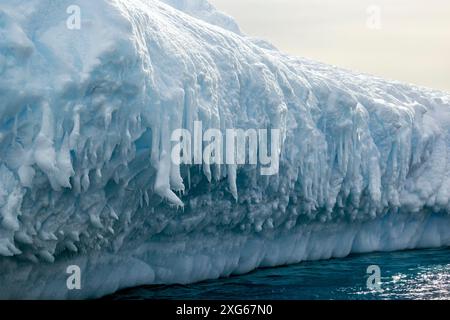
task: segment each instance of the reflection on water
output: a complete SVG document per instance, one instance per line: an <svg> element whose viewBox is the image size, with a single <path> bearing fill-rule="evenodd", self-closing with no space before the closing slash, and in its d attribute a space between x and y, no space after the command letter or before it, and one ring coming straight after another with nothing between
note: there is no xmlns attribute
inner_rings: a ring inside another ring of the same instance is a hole
<svg viewBox="0 0 450 320"><path fill-rule="evenodd" d="M250 274L230 278L204 282L185 286L180 285L170 286L149 286L126 290L109 297L113 299L229 299L237 300L246 299L273 299L277 300L290 299L302 300L311 299L450 299L450 248L439 250L424 250L390 253L379 253L364 255L357 255L342 259L313 262L307 262L297 265L278 268L259 270ZM369 276L366 269L371 265L379 265L381 272L381 291L374 291L367 288L367 282Z"/></svg>
<svg viewBox="0 0 450 320"><path fill-rule="evenodd" d="M399 272L390 277L386 277L383 279L384 285L381 291L377 294L374 295L381 299L413 299L417 300L426 299L430 300L439 299L450 299L450 264L440 265L432 267L418 267L417 269L411 268L404 273ZM351 295L372 295L374 294L363 290L355 291L350 290L347 292Z"/></svg>

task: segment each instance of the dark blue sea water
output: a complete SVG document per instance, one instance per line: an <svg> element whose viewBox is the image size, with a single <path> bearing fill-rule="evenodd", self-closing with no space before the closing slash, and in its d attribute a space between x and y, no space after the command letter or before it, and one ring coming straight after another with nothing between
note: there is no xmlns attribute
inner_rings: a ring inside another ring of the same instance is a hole
<svg viewBox="0 0 450 320"><path fill-rule="evenodd" d="M185 299L190 300L215 299L250 300L257 299L294 300L319 299L450 299L450 248L438 250L423 250L388 253L379 253L363 255L354 255L347 258L314 262L307 262L296 265L277 268L259 270L246 275L188 285L158 286L149 286L126 290L109 297L113 299ZM373 264L379 266L381 273L381 291L372 290L367 287L369 276L366 269Z"/></svg>

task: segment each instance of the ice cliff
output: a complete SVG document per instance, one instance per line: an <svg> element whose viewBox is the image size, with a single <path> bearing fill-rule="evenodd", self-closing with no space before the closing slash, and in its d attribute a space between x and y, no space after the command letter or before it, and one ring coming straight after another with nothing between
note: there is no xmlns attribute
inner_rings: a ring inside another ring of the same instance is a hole
<svg viewBox="0 0 450 320"><path fill-rule="evenodd" d="M247 272L259 267L346 256L350 253L450 245L450 94L373 77L286 55L241 34L236 23L204 1L108 0L0 0L0 298L76 298L97 297L125 287L156 283L185 283ZM170 133L177 128L191 129L197 119L207 128L280 128L283 136L279 175L261 176L256 166L223 165L177 166L170 161ZM68 291L66 267L75 264L82 269L82 291ZM80 29L68 28L67 20L74 11L66 10L73 5L80 7Z"/></svg>

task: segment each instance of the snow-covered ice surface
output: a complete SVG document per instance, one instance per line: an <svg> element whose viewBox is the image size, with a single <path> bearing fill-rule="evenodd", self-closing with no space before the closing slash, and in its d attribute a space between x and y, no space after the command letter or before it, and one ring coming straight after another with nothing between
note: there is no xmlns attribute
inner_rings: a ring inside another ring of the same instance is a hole
<svg viewBox="0 0 450 320"><path fill-rule="evenodd" d="M283 54L266 43L242 35L236 23L204 1L108 0L1 0L0 11L0 298L77 298L98 297L126 287L156 283L183 283L247 272L259 267L346 256L350 253L450 245L450 94L385 80ZM171 131L180 128L192 129L195 120L201 120L205 128L280 128L283 136L279 175L260 176L257 166L176 166L170 161ZM68 291L66 268L75 263L82 269L82 291ZM81 31L66 28L67 8L75 4L81 8Z"/></svg>
<svg viewBox="0 0 450 320"><path fill-rule="evenodd" d="M230 17L219 11L206 0L160 0L163 2L181 11L199 19L207 22L214 25L219 26L223 28L241 35L240 29L235 20Z"/></svg>

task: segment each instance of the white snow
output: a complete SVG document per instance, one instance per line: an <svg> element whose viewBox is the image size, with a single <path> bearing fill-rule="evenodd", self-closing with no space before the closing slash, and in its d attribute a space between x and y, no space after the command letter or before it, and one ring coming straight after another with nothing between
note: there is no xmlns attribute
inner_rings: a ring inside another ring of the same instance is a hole
<svg viewBox="0 0 450 320"><path fill-rule="evenodd" d="M305 260L345 256L349 253L450 245L450 136L450 94L355 73L305 59L288 56L241 34L232 21L204 1L168 1L171 6L155 0L1 0L0 7L0 265L0 297L94 297L137 284L189 282L249 271L260 266L272 266ZM204 129L215 128L225 131L230 128L282 129L283 141L279 175L261 177L258 166L232 165L175 166L170 160L171 132L182 127L193 132L194 121L202 121ZM84 273L84 290L75 293L67 291L65 269L76 262ZM73 5L81 7L81 30L67 29L67 7Z"/></svg>
<svg viewBox="0 0 450 320"><path fill-rule="evenodd" d="M160 0L163 2L177 9L194 17L209 23L239 34L241 34L240 28L237 23L234 19L219 11L206 0Z"/></svg>

